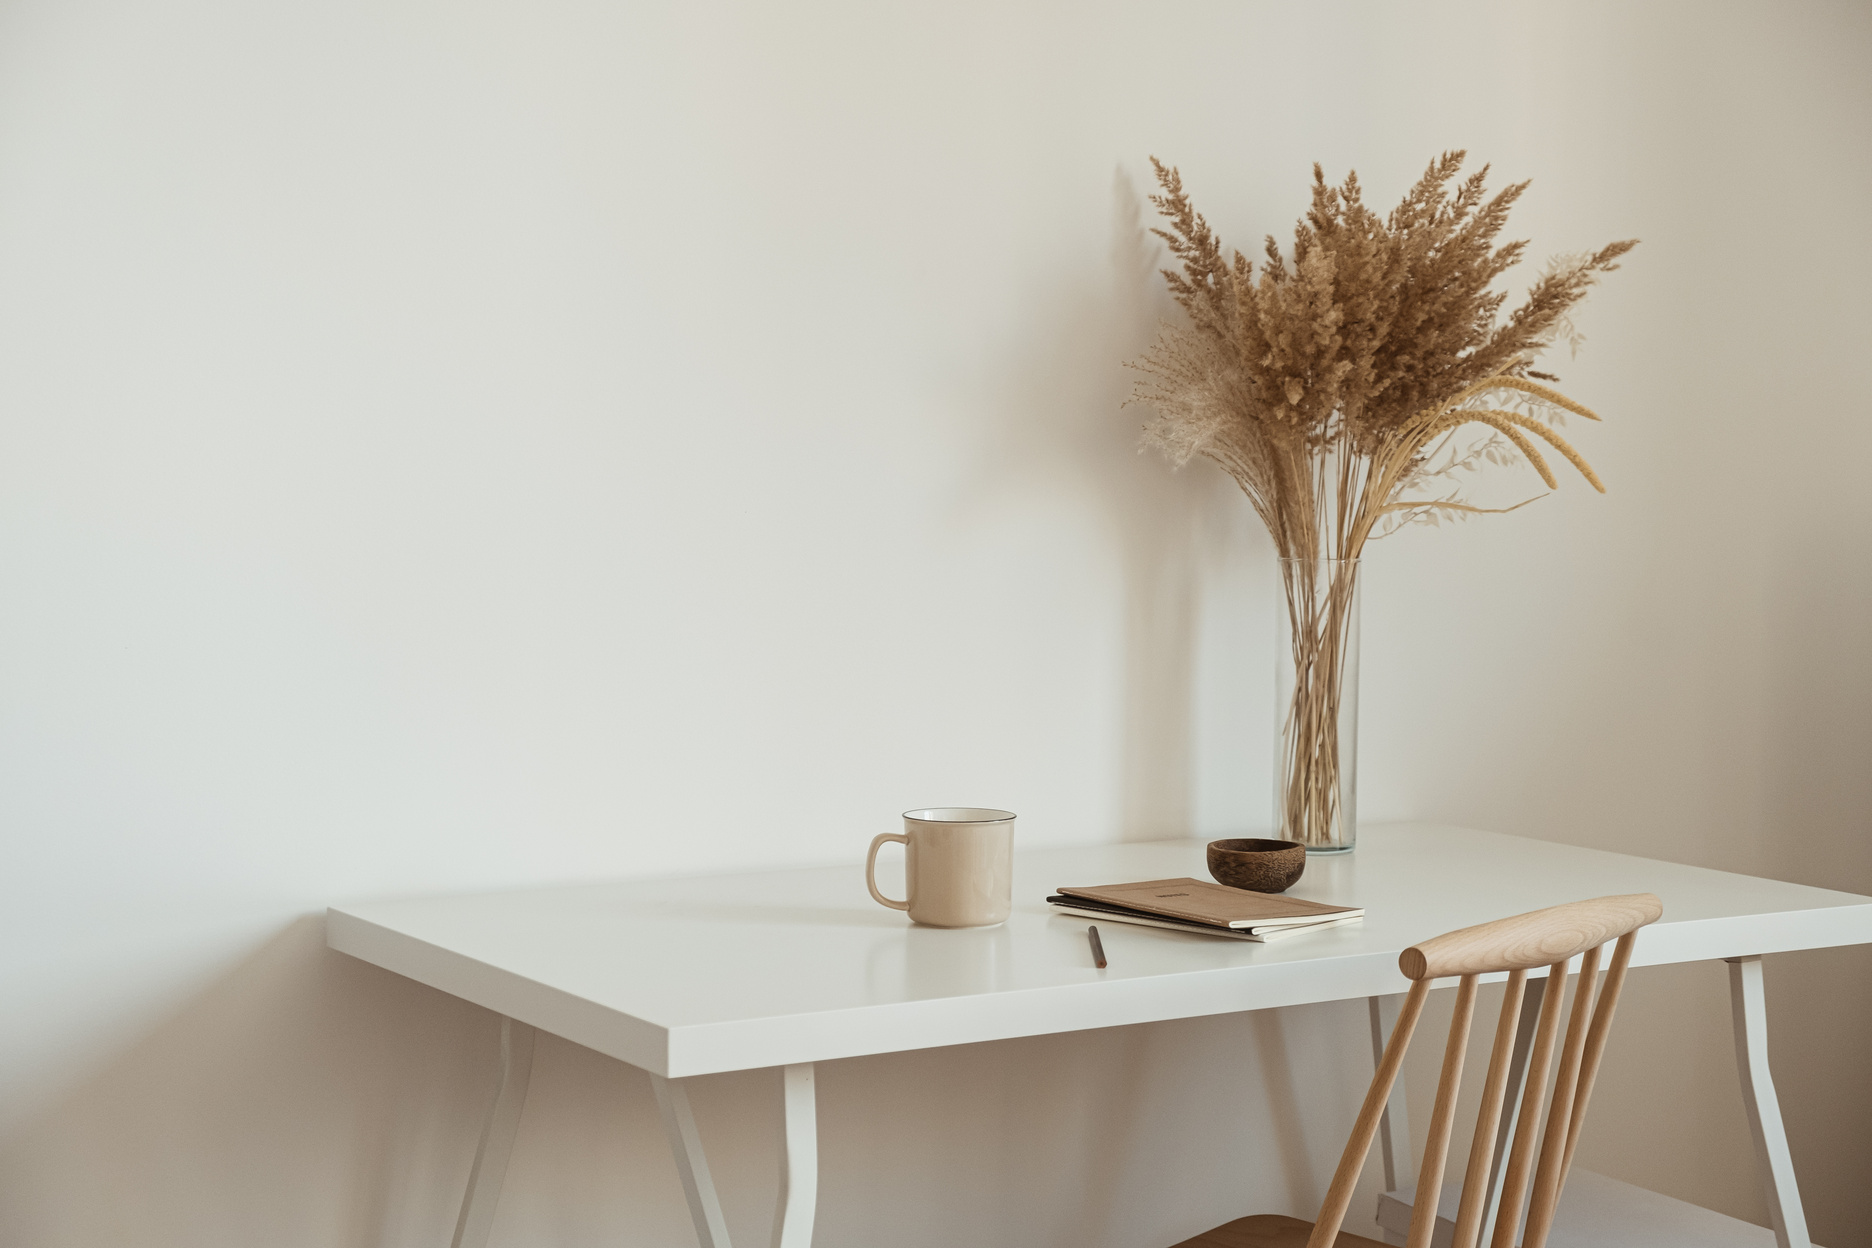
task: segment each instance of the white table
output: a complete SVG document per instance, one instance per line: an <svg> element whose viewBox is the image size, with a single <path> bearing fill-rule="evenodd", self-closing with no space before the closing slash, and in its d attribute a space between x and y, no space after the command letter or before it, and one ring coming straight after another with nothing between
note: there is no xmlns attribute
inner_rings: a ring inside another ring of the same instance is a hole
<svg viewBox="0 0 1872 1248"><path fill-rule="evenodd" d="M727 1232L682 1081L695 1075L784 1066L785 1158L775 1248L805 1248L810 1242L817 1174L813 1063L854 1056L1361 997L1369 998L1376 1045L1406 984L1395 963L1403 947L1447 930L1574 899L1649 890L1664 899L1665 916L1638 939L1634 966L1728 958L1744 1091L1780 1245L1805 1248L1808 1241L1766 1058L1760 955L1872 941L1872 898L1521 838L1447 827L1404 825L1367 828L1354 854L1313 858L1293 895L1367 908L1363 923L1269 944L1230 941L1113 923L1102 924L1111 966L1092 968L1082 920L1054 914L1042 899L1057 886L1205 874L1202 841L1145 842L1017 854L1014 913L1003 927L960 931L919 928L868 899L860 865L482 893L333 907L327 917L331 947L502 1014L502 1076L471 1174L454 1242L457 1248L484 1245L524 1096L536 1027L649 1072L703 1248L728 1248ZM1408 1185L1410 1164L1400 1088L1381 1136L1388 1189Z"/></svg>

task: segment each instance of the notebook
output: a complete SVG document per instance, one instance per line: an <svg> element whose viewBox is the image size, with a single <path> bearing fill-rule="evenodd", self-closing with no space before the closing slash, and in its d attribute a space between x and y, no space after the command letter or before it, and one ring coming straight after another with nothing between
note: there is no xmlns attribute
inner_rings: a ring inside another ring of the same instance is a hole
<svg viewBox="0 0 1872 1248"><path fill-rule="evenodd" d="M1093 887L1062 887L1048 901L1072 912L1091 911L1113 919L1155 920L1147 925L1171 924L1212 934L1268 937L1279 930L1312 928L1327 923L1337 924L1363 918L1363 908L1332 905L1289 896L1257 893L1186 877Z"/></svg>
<svg viewBox="0 0 1872 1248"><path fill-rule="evenodd" d="M1252 930L1226 928L1147 916L1139 912L1121 910L1115 907L1094 908L1083 904L1073 904L1077 899L1061 896L1049 897L1058 913L1097 920L1106 920L1221 938L1263 943L1362 921L1362 916L1344 917L1309 923Z"/></svg>

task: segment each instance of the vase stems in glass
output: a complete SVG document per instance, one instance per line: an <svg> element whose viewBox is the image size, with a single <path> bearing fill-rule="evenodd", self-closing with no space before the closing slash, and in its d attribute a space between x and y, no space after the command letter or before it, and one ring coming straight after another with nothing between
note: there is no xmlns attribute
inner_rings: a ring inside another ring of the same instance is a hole
<svg viewBox="0 0 1872 1248"><path fill-rule="evenodd" d="M1276 762L1274 774L1274 821L1277 837L1304 844L1310 854L1351 851L1356 841L1357 724L1360 590L1357 559L1281 559L1276 686Z"/></svg>

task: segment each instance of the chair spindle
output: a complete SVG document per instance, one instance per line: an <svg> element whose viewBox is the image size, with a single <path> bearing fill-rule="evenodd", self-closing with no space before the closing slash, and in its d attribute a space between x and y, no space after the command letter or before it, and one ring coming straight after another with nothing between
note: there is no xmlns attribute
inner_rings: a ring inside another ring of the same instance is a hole
<svg viewBox="0 0 1872 1248"><path fill-rule="evenodd" d="M1490 1164L1501 1122L1518 1017L1525 993L1526 971L1516 970L1509 973L1478 1115L1451 1248L1477 1248L1485 1213Z"/></svg>
<svg viewBox="0 0 1872 1248"><path fill-rule="evenodd" d="M1568 1176L1578 1142L1587 1106L1604 1052L1613 1016L1626 975L1636 937L1636 932L1629 932L1618 938L1612 963L1599 993L1579 1081L1579 1089L1573 1105L1561 1173L1562 1185Z"/></svg>
<svg viewBox="0 0 1872 1248"><path fill-rule="evenodd" d="M1513 1143L1504 1172L1502 1192L1490 1248L1514 1248L1531 1170L1534 1138L1545 1099L1546 1080L1558 1031L1561 1001L1566 985L1566 963L1562 961L1549 967L1536 1029L1535 1043L1529 1059L1523 1095Z"/></svg>
<svg viewBox="0 0 1872 1248"><path fill-rule="evenodd" d="M1457 997L1449 1030L1445 1054L1417 1186L1413 1216L1407 1239L1407 1248L1429 1248L1436 1224L1437 1208L1454 1120L1461 1078L1477 993L1478 975L1468 974L1460 977Z"/></svg>
<svg viewBox="0 0 1872 1248"><path fill-rule="evenodd" d="M1556 1211L1561 1182L1561 1172L1591 1014L1602 947L1597 945L1583 954L1559 1070L1556 1077L1521 1248L1544 1248Z"/></svg>

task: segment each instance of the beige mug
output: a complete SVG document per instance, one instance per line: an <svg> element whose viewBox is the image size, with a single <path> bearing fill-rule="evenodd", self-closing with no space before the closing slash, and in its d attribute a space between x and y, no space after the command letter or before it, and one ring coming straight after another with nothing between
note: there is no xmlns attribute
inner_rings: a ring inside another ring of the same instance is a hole
<svg viewBox="0 0 1872 1248"><path fill-rule="evenodd" d="M879 834L871 844L866 867L866 884L873 898L886 907L907 911L913 921L935 927L956 928L992 926L1004 922L1011 911L1012 851L1015 815L1001 810L978 808L932 808L904 812L905 832ZM904 843L907 898L901 902L882 895L874 879L878 851L886 842Z"/></svg>

